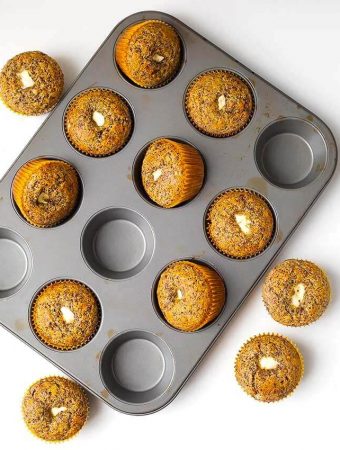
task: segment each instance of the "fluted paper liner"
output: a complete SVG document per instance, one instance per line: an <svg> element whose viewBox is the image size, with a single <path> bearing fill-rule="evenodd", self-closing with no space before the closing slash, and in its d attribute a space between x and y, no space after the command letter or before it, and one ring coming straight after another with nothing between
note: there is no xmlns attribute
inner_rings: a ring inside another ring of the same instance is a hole
<svg viewBox="0 0 340 450"><path fill-rule="evenodd" d="M64 222L74 211L77 206L77 201L72 211L70 211L68 215L59 221L50 225L46 226L34 223L31 220L25 212L22 202L22 193L26 185L30 179L33 174L43 166L52 162L57 162L62 165L66 166L72 170L79 180L79 175L75 169L72 165L66 162L61 160L43 159L36 159L38 160L33 160L26 163L18 170L13 180L12 189L12 193L14 201L20 212L27 222L34 226L38 228L51 228L56 226ZM78 196L79 198L79 191Z"/></svg>
<svg viewBox="0 0 340 450"><path fill-rule="evenodd" d="M70 279L60 279L50 282L42 288L37 294L34 298L30 310L30 315L31 325L34 332L39 340L45 345L50 348L60 351L66 351L64 352L75 350L81 348L91 341L97 333L101 322L101 309L99 301L97 297L93 291L89 287L83 283ZM37 300L45 291L49 286L57 284L62 282L70 282L81 286L86 288L91 294L95 298L98 308L98 322L96 327L93 333L79 345L75 346L66 347L53 345L44 339L39 332L38 326L34 322L34 312L35 304Z"/></svg>
<svg viewBox="0 0 340 450"><path fill-rule="evenodd" d="M276 224L275 215L270 204L268 202L262 195L250 189L244 188L232 188L225 190L219 194L214 199L209 206L205 216L205 228L208 239L211 244L219 253L228 257L229 258L237 260L245 260L253 258L263 253L271 244L275 235L276 231ZM271 237L268 241L265 247L259 251L249 256L242 257L231 255L223 251L215 245L212 237L209 232L208 226L209 220L209 214L216 201L223 197L225 193L230 192L248 192L252 194L256 195L264 201L270 210L272 214L273 220L273 228Z"/></svg>
<svg viewBox="0 0 340 450"><path fill-rule="evenodd" d="M248 126L254 114L255 108L255 100L254 96L253 91L246 80L242 77L233 71L225 70L211 69L213 70L208 70L198 75L191 81L186 90L185 97L185 106L186 114L191 124L199 131L203 134L209 136L216 138L224 138L234 136L239 133ZM247 122L243 124L240 128L231 133L216 133L208 132L197 125L189 110L188 100L188 96L191 89L198 80L205 75L212 73L229 73L237 78L245 84L248 88L252 98L252 109L249 115Z"/></svg>

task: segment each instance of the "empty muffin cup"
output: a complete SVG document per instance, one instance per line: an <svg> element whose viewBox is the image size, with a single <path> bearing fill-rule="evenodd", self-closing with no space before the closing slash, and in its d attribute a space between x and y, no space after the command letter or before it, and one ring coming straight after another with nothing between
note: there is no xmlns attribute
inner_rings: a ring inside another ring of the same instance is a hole
<svg viewBox="0 0 340 450"><path fill-rule="evenodd" d="M282 188L291 189L301 188L306 186L317 178L323 170L326 164L327 156L327 147L321 132L311 123L301 119L288 117L274 122L268 125L259 136L255 145L255 158L257 166L262 175L270 182L275 185Z"/></svg>
<svg viewBox="0 0 340 450"><path fill-rule="evenodd" d="M150 402L158 398L167 390L171 383L175 370L174 359L171 351L166 343L161 338L154 334L146 331L138 330L130 330L119 335L109 342L102 354L100 362L100 373L104 384L107 390L114 396L124 402L137 404Z"/></svg>
<svg viewBox="0 0 340 450"><path fill-rule="evenodd" d="M155 238L151 227L145 218L138 213L132 210L123 208L109 208L101 211L91 218L86 225L81 238L81 244L83 256L88 265L98 274L109 279L123 279L131 277L135 275L145 268L149 262L153 254L155 245Z"/></svg>

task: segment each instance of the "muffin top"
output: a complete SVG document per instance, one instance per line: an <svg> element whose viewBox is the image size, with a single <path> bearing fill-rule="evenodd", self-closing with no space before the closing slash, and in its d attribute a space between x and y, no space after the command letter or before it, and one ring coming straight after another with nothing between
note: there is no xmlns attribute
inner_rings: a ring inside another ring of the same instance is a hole
<svg viewBox="0 0 340 450"><path fill-rule="evenodd" d="M216 317L222 309L225 299L225 290L223 281L216 272L205 266L187 261L179 261L172 264L165 269L160 277L157 288L157 298L160 309L169 324L178 329L185 331L194 331L201 328Z"/></svg>
<svg viewBox="0 0 340 450"><path fill-rule="evenodd" d="M87 420L88 412L88 400L86 395L82 388L72 381L63 377L53 376L39 380L30 387L23 398L22 407L24 421L31 432L39 438L49 441L62 441L70 438L76 434L83 426Z"/></svg>
<svg viewBox="0 0 340 450"><path fill-rule="evenodd" d="M291 259L278 264L275 268L270 271L265 280L262 293L265 305L272 318L283 325L294 326L301 326L310 324L319 318L325 310L330 300L330 287L327 276L318 266L311 262L301 260Z"/></svg>
<svg viewBox="0 0 340 450"><path fill-rule="evenodd" d="M144 157L142 165L142 181L144 189L148 195L154 202L163 207L168 208L175 206L195 196L202 186L204 175L204 165L201 157L197 150L189 145L177 142L167 139L162 138L153 142L148 148Z"/></svg>
<svg viewBox="0 0 340 450"><path fill-rule="evenodd" d="M124 99L119 95L109 90L103 89L91 89L80 94L73 99L66 110L65 119L65 130L71 145L80 151L91 156L108 156L122 149L129 139L132 132L133 123L132 114L128 105Z"/></svg>
<svg viewBox="0 0 340 450"><path fill-rule="evenodd" d="M32 161L24 165L17 173L13 182L13 196L16 204L23 215L31 224L40 227L48 227L56 225L64 220L72 213L76 206L79 197L80 185L77 173L71 165L63 161L46 159Z"/></svg>
<svg viewBox="0 0 340 450"><path fill-rule="evenodd" d="M29 51L15 56L6 63L0 74L0 96L3 101L9 108L18 113L26 115L38 115L49 111L55 106L62 94L64 83L64 79L62 71L56 61L44 53L37 51Z"/></svg>
<svg viewBox="0 0 340 450"><path fill-rule="evenodd" d="M70 280L60 280L52 283L47 286L38 294L33 303L31 316L33 328L40 339L49 346L62 350L69 350L81 347L87 343L94 335L99 325L100 319L100 308L96 297L92 291L86 286L78 282Z"/></svg>
<svg viewBox="0 0 340 450"><path fill-rule="evenodd" d="M150 20L133 25L126 29L118 40L116 47L116 60L119 67L127 77L140 86L148 88L156 87L169 81L174 77L178 70L181 62L181 44L180 39L175 29L171 26L163 22Z"/></svg>
<svg viewBox="0 0 340 450"><path fill-rule="evenodd" d="M262 334L254 337L244 344L237 356L235 364L235 375L238 382L245 392L258 400L266 402L272 402L282 399L292 393L302 378L304 365L302 357L296 346L287 339L281 336L266 334Z"/></svg>
<svg viewBox="0 0 340 450"><path fill-rule="evenodd" d="M272 211L264 199L254 192L240 189L227 191L219 196L213 203L208 212L206 222L208 236L214 246L221 252L228 256L235 258L248 258L254 256L264 250L272 239L274 228L274 219Z"/></svg>
<svg viewBox="0 0 340 450"><path fill-rule="evenodd" d="M238 76L230 72L220 70L207 72L197 77L189 86L186 96L186 109L188 117L195 127L205 134L217 137L224 137L236 134L244 128L250 120L253 112L254 105L252 92L247 83Z"/></svg>

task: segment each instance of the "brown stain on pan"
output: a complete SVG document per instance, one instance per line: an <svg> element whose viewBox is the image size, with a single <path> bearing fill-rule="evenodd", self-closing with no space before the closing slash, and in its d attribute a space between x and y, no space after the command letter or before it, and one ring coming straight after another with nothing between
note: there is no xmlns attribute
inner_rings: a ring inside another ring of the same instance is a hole
<svg viewBox="0 0 340 450"><path fill-rule="evenodd" d="M18 331L22 331L27 328L27 326L28 324L22 320L18 320L20 319L16 320L14 325L16 330Z"/></svg>
<svg viewBox="0 0 340 450"><path fill-rule="evenodd" d="M109 329L107 333L107 335L110 339L111 338L114 336L115 332L115 330L113 329Z"/></svg>
<svg viewBox="0 0 340 450"><path fill-rule="evenodd" d="M100 395L101 394L103 398L107 399L109 396L109 394L107 390L105 389L104 389L100 391Z"/></svg>

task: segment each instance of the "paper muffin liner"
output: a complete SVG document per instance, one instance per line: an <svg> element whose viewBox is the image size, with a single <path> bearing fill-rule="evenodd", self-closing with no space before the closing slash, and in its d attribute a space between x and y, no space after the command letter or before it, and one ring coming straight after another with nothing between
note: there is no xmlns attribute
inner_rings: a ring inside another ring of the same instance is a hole
<svg viewBox="0 0 340 450"><path fill-rule="evenodd" d="M182 204L194 198L199 192L203 184L204 178L204 162L199 152L193 147L191 145L165 138L161 138L156 140L163 140L172 144L178 152L183 172L183 184L181 188L181 191L177 198L172 201L171 204L165 206L160 204L150 197L144 185L143 186L146 193L157 205L168 209Z"/></svg>
<svg viewBox="0 0 340 450"><path fill-rule="evenodd" d="M46 225L46 226L34 223L25 213L22 202L21 195L26 185L33 173L45 165L51 162L57 162L66 166L73 171L79 181L79 175L75 168L70 164L66 162L61 160L56 160L50 159L44 158L46 159L38 159L29 161L22 166L17 172L13 180L12 187L12 191L13 199L20 213L28 223L37 228L52 228L59 225L68 219L69 216L73 213L76 206L76 204L74 208L68 215L61 220L51 225ZM79 191L76 199L79 200Z"/></svg>
<svg viewBox="0 0 340 450"><path fill-rule="evenodd" d="M234 72L230 70L216 69L211 69L213 70L208 70L196 76L189 84L186 90L185 97L185 109L187 117L192 125L200 132L205 135L216 138L224 138L234 136L239 133L248 126L254 114L255 108L255 99L253 91L249 83L241 76ZM189 93L191 89L198 80L205 75L213 73L228 73L234 76L244 83L248 88L250 92L252 100L252 109L249 115L247 122L242 126L235 131L231 133L224 133L220 134L212 133L208 132L197 125L191 115L189 111L188 98Z"/></svg>
<svg viewBox="0 0 340 450"><path fill-rule="evenodd" d="M115 91L107 88L90 88L83 91L78 94L70 101L65 110L64 115L64 132L67 139L71 146L80 153L93 158L103 158L114 155L124 148L130 139L133 131L134 123L133 112L132 114L131 108L129 104L124 97ZM106 91L113 93L118 97L127 105L130 113L131 119L131 129L129 134L126 139L119 148L104 154L96 154L89 152L85 151L75 144L69 134L67 128L67 118L70 108L75 101L84 94L93 91L97 91L101 92Z"/></svg>
<svg viewBox="0 0 340 450"><path fill-rule="evenodd" d="M240 260L245 260L253 258L263 253L272 243L276 233L276 218L271 206L265 197L253 190L245 188L233 188L225 190L219 194L217 196L211 203L205 215L205 228L208 239L211 244L219 253L224 255L231 259ZM231 255L223 251L215 245L212 237L209 232L208 226L209 220L209 214L212 208L217 201L228 192L247 192L255 195L262 199L266 204L270 210L272 214L273 220L273 227L272 234L265 247L259 251L249 256L242 257Z"/></svg>
<svg viewBox="0 0 340 450"><path fill-rule="evenodd" d="M263 403L276 403L285 399L286 399L292 395L300 384L302 379L304 375L304 369L305 369L303 356L297 345L291 340L285 336L278 333L270 332L265 333L261 333L252 336L245 341L239 350L235 358L234 363L234 375L236 380L238 384L245 393L250 397L255 400L259 401ZM272 400L268 401L260 399L257 399L247 392L243 386L239 382L237 376L237 371L236 364L241 352L247 344L251 342L255 338L262 336L276 336L284 339L292 345L297 352L301 363L301 372L300 377L296 385L293 390L283 397L276 400Z"/></svg>
<svg viewBox="0 0 340 450"><path fill-rule="evenodd" d="M59 279L51 282L44 286L35 296L31 305L30 310L30 320L32 328L36 336L43 344L52 349L65 352L76 350L83 347L93 339L97 333L101 323L102 313L100 304L98 299L94 292L85 284L75 280L69 279ZM96 301L98 308L98 319L96 327L93 333L79 345L75 346L66 347L53 345L45 340L41 335L37 326L34 322L34 310L37 299L44 293L46 289L52 285L58 284L62 282L71 282L78 285L86 288L94 297Z"/></svg>
<svg viewBox="0 0 340 450"><path fill-rule="evenodd" d="M154 86L150 86L140 83L130 76L128 64L127 66L126 61L125 57L128 50L130 41L135 32L144 26L149 23L161 23L173 30L178 34L176 29L171 25L166 22L159 20L154 19L150 20L146 20L131 25L126 28L118 38L116 43L115 52L115 58L118 66L121 71L128 79L138 86L147 89L153 89L161 87L167 84L173 80L176 76L180 68L181 62L179 64L177 70L175 70L173 75L163 82Z"/></svg>
<svg viewBox="0 0 340 450"><path fill-rule="evenodd" d="M32 436L46 443L51 444L60 444L75 438L77 436L87 423L90 411L89 399L87 394L83 388L77 383L71 379L64 376L58 375L49 375L51 376L46 376L35 381L27 388L24 394L21 406L21 416L26 428ZM29 391L36 383L47 380L51 380L52 379L61 379L70 381L79 387L79 389L83 392L86 403L86 409L87 409L85 421L84 422L80 429L71 436L65 439L57 440L48 440L41 437L29 428L28 424L26 422L23 407L23 401L25 397Z"/></svg>
<svg viewBox="0 0 340 450"><path fill-rule="evenodd" d="M307 327L313 324L320 319L325 312L332 300L332 295L331 286L328 275L324 269L318 265L311 261L297 258L287 258L287 260L293 260L297 261L308 262L313 264L319 268L324 275L327 280L329 287L329 291L330 297L327 305L325 309L320 316L319 316L310 322L308 323L296 325L290 324L284 324L274 319L269 310L264 300L263 293L263 287L266 280L265 276L261 291L261 296L262 302L269 316L277 323L278 323L283 326L290 328L300 328ZM281 263L277 263L272 269L268 270L266 276L280 264ZM286 260L282 261L282 262L286 261Z"/></svg>
<svg viewBox="0 0 340 450"><path fill-rule="evenodd" d="M226 296L226 291L223 279L220 276L216 271L209 267L202 264L186 260L182 260L171 263L169 266L167 266L165 270L179 263L184 263L191 266L202 274L204 279L208 285L211 295L210 300L209 310L208 310L205 318L201 322L199 326L189 329L175 328L181 331L188 332L193 332L197 331L201 329L206 325L216 319L221 312L225 304Z"/></svg>

